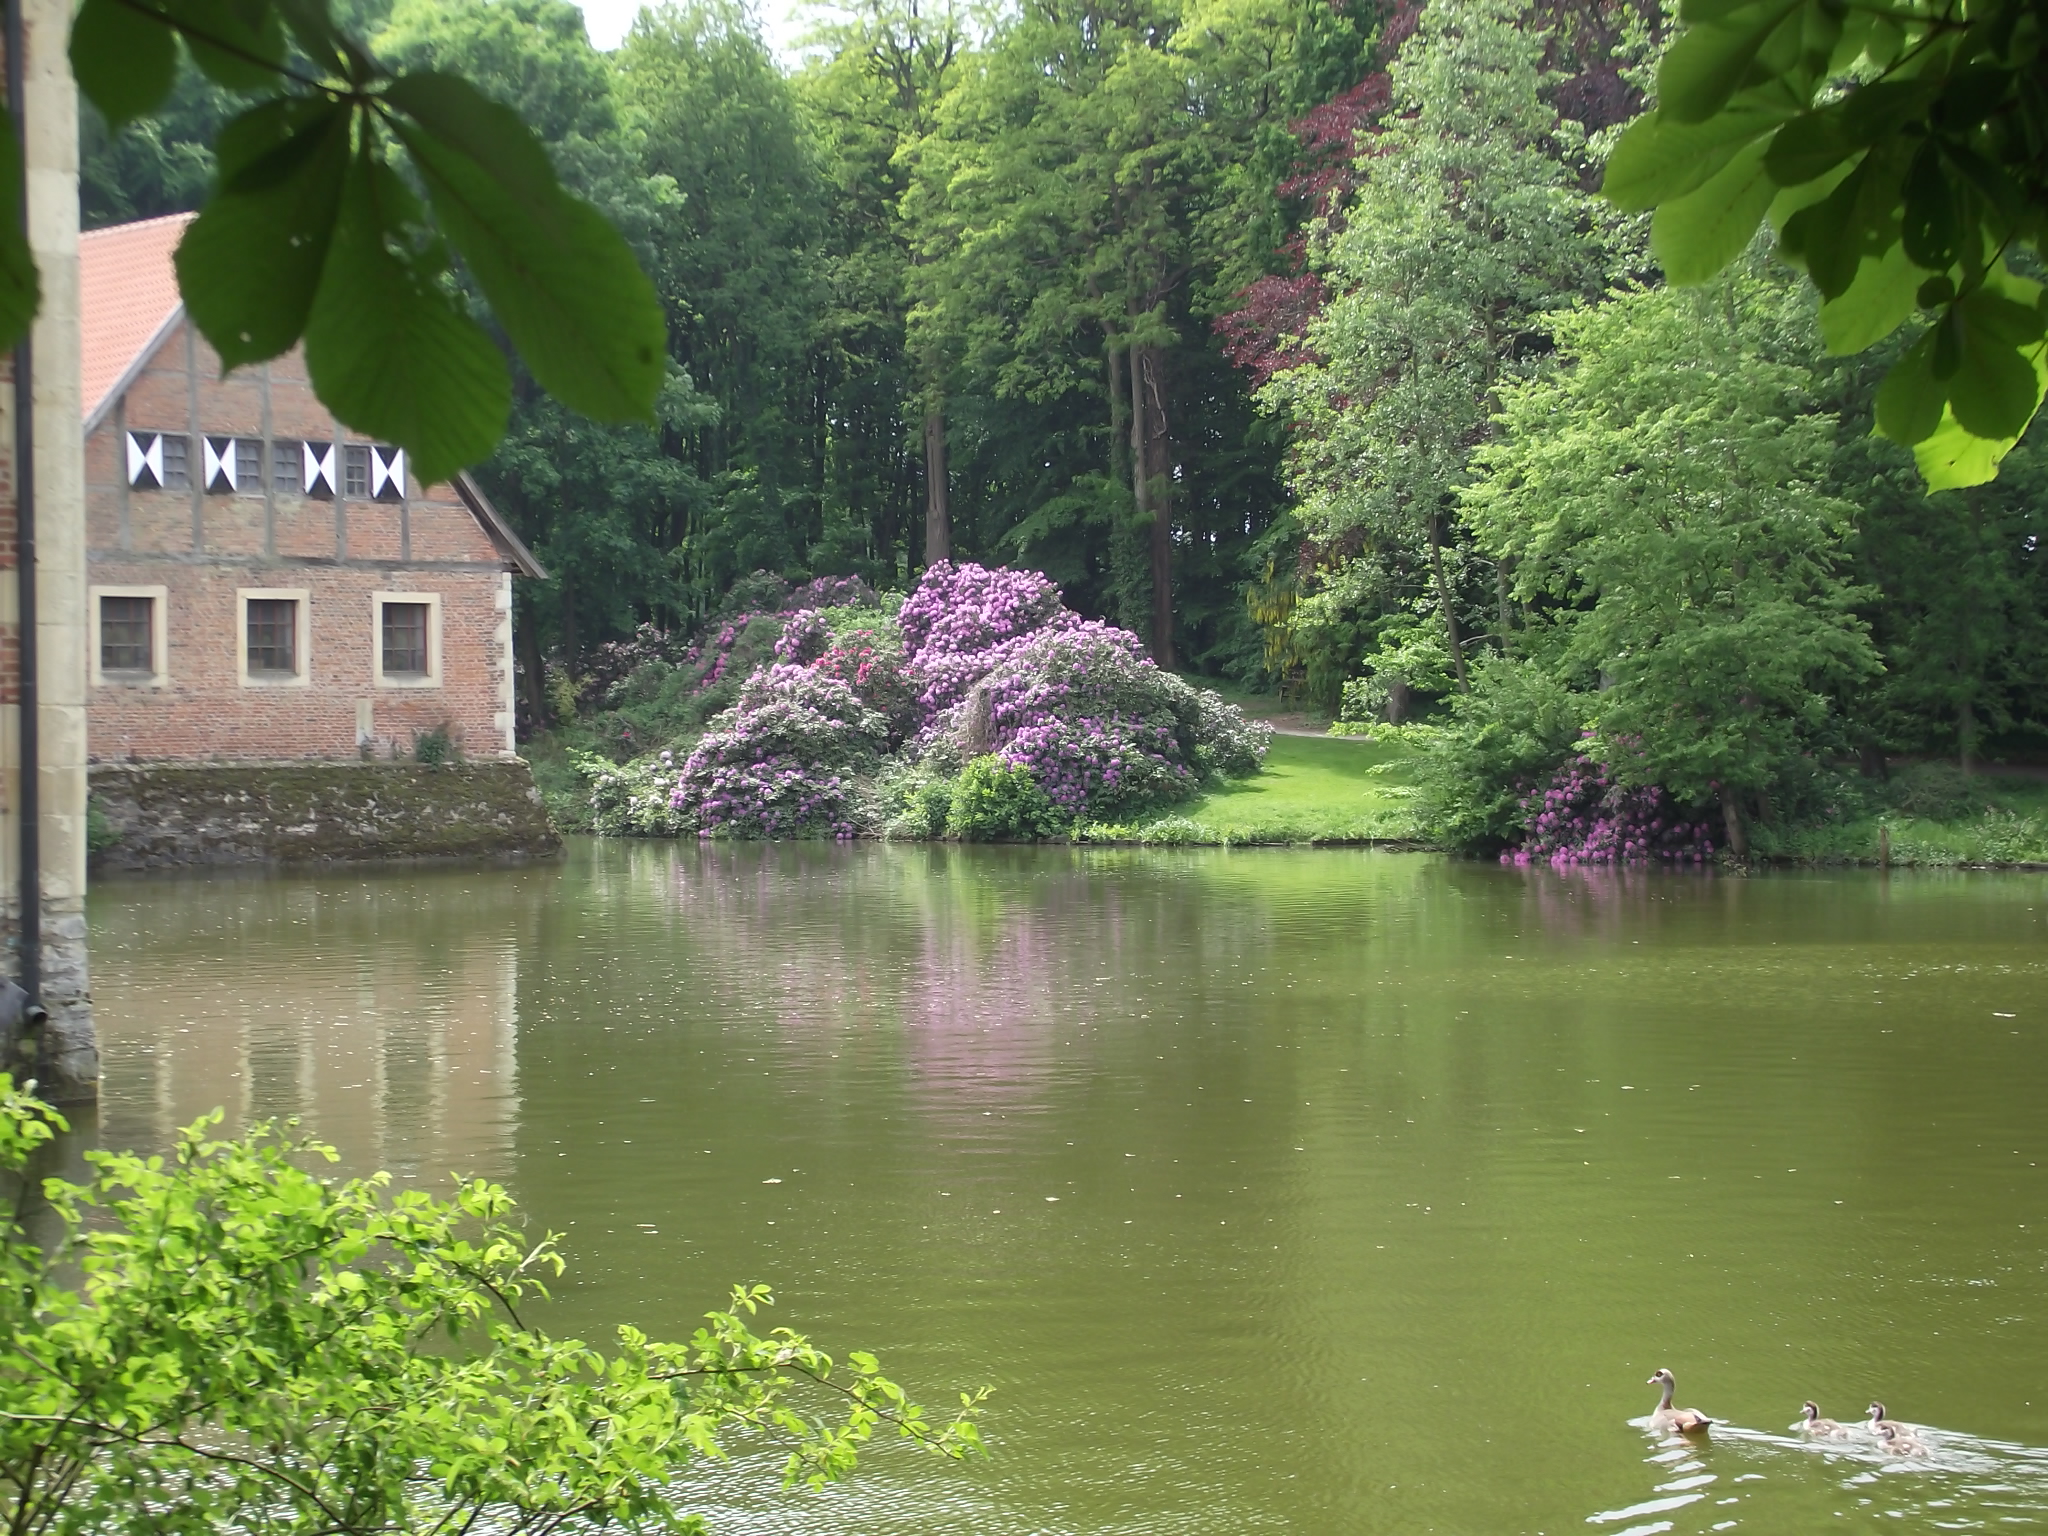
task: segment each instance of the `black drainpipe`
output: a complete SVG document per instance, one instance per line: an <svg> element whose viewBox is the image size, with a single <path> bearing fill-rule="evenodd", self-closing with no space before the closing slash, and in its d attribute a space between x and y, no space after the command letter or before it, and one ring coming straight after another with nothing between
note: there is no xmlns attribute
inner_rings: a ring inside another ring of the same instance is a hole
<svg viewBox="0 0 2048 1536"><path fill-rule="evenodd" d="M39 1002L41 981L39 731L33 430L33 367L31 338L26 333L14 350L15 478L17 541L20 791L20 985L31 1007ZM18 210L24 239L28 232L23 0L5 0L6 88L18 154L21 158Z"/></svg>

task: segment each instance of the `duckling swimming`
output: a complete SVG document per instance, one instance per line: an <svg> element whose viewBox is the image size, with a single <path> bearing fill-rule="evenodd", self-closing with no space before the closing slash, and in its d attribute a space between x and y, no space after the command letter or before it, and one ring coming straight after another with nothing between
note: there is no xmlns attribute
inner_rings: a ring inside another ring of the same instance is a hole
<svg viewBox="0 0 2048 1536"><path fill-rule="evenodd" d="M1661 1385L1662 1391L1659 1406L1650 1417L1650 1427L1663 1432L1696 1433L1706 1431L1714 1421L1696 1410L1674 1407L1675 1378L1668 1369L1660 1368L1647 1382L1653 1385Z"/></svg>
<svg viewBox="0 0 2048 1536"><path fill-rule="evenodd" d="M1872 1402L1869 1406L1869 1427L1873 1433L1882 1436L1882 1432L1887 1426L1902 1433L1906 1432L1907 1427L1890 1420L1887 1416L1887 1410L1882 1402Z"/></svg>
<svg viewBox="0 0 2048 1536"><path fill-rule="evenodd" d="M1876 1431L1881 1447L1887 1454L1905 1457L1927 1455L1927 1447L1919 1440L1888 1420L1877 1424Z"/></svg>
<svg viewBox="0 0 2048 1536"><path fill-rule="evenodd" d="M1849 1431L1837 1421L1820 1416L1818 1406L1812 1399L1803 1403L1803 1415L1801 1423L1797 1426L1812 1438L1838 1440L1847 1438Z"/></svg>

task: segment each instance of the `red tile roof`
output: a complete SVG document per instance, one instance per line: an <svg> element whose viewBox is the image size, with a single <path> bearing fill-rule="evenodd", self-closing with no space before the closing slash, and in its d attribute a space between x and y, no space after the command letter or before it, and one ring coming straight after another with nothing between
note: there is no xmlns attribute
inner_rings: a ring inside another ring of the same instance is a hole
<svg viewBox="0 0 2048 1536"><path fill-rule="evenodd" d="M82 335L82 395L86 420L92 418L144 349L157 336L181 305L171 256L193 214L181 213L86 232L80 236L80 264Z"/></svg>

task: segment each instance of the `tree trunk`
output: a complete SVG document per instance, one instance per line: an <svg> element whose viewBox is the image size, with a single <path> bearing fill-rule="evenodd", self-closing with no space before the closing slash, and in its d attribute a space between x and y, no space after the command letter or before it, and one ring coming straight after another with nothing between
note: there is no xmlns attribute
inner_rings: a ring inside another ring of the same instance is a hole
<svg viewBox="0 0 2048 1536"><path fill-rule="evenodd" d="M1747 832L1734 791L1724 787L1720 794L1720 802L1723 815L1727 847L1738 858L1746 859L1748 852L1748 841Z"/></svg>
<svg viewBox="0 0 2048 1536"><path fill-rule="evenodd" d="M538 641L536 626L530 613L521 621L515 609L515 646L532 729L536 733L546 730L550 724L543 661Z"/></svg>
<svg viewBox="0 0 2048 1536"><path fill-rule="evenodd" d="M924 432L926 479L925 564L929 566L950 557L950 507L945 422L943 408L933 408L925 415Z"/></svg>
<svg viewBox="0 0 2048 1536"><path fill-rule="evenodd" d="M1977 766L1977 749L1978 728L1972 702L1966 697L1958 706L1957 721L1960 769L1965 775L1974 774Z"/></svg>
<svg viewBox="0 0 2048 1536"><path fill-rule="evenodd" d="M1133 404L1132 431L1134 486L1139 494L1138 509L1150 516L1150 569L1152 593L1152 655L1158 666L1171 669L1175 664L1172 639L1173 621L1171 516L1172 506L1163 352L1157 345L1133 346L1131 356Z"/></svg>
<svg viewBox="0 0 2048 1536"><path fill-rule="evenodd" d="M1120 481L1128 474L1130 461L1129 400L1124 381L1125 349L1114 336L1106 337L1106 355L1110 409L1110 474L1112 481Z"/></svg>
<svg viewBox="0 0 2048 1536"><path fill-rule="evenodd" d="M1406 681L1394 678L1389 684L1385 713L1387 722L1392 725L1398 725L1404 722L1410 700L1410 688Z"/></svg>
<svg viewBox="0 0 2048 1536"><path fill-rule="evenodd" d="M1453 606L1443 562L1440 519L1432 514L1429 523L1429 540L1432 566L1449 652L1459 693L1469 693L1469 682L1460 629Z"/></svg>

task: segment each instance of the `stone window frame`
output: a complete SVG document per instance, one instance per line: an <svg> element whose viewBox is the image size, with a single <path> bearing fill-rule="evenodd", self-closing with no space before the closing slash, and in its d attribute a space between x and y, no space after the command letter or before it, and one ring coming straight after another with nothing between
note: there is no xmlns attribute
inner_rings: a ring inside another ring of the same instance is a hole
<svg viewBox="0 0 2048 1536"><path fill-rule="evenodd" d="M88 607L90 682L93 687L143 687L160 689L168 685L168 588L162 585L89 584ZM151 624L151 654L153 666L151 673L129 672L105 673L102 668L101 601L103 597L126 598L146 598L152 601Z"/></svg>
<svg viewBox="0 0 2048 1536"><path fill-rule="evenodd" d="M443 680L442 593L428 591L376 591L371 594L370 619L370 665L373 685L380 688L397 689L439 689ZM383 608L388 602L427 606L427 650L428 668L425 674L387 674L383 667Z"/></svg>
<svg viewBox="0 0 2048 1536"><path fill-rule="evenodd" d="M237 588L233 642L238 686L246 688L282 688L311 686L312 662L309 589L255 588ZM248 662L248 605L251 600L292 601L296 603L294 639L297 667L296 674L282 676L250 673Z"/></svg>

